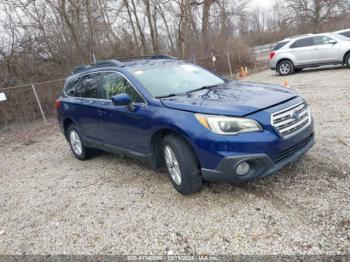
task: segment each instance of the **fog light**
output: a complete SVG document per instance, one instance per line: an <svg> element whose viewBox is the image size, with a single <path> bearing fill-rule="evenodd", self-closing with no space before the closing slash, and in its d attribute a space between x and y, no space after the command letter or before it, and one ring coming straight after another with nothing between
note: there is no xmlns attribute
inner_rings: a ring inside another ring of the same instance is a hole
<svg viewBox="0 0 350 262"><path fill-rule="evenodd" d="M237 167L236 170L237 175L241 176L245 175L250 171L250 167L249 163L245 162L240 163Z"/></svg>

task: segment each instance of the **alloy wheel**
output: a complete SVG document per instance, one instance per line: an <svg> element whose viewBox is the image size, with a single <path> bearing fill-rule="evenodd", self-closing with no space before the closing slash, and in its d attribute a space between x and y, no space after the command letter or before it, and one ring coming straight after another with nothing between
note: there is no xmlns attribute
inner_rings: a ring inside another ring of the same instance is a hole
<svg viewBox="0 0 350 262"><path fill-rule="evenodd" d="M166 165L171 177L173 181L176 185L181 185L182 180L181 175L181 173L178 161L172 148L168 145L166 145L164 149L164 153Z"/></svg>
<svg viewBox="0 0 350 262"><path fill-rule="evenodd" d="M70 143L75 154L77 155L81 155L82 153L82 145L81 140L78 133L74 130L71 130L70 135Z"/></svg>
<svg viewBox="0 0 350 262"><path fill-rule="evenodd" d="M291 70L291 68L290 64L286 63L282 63L280 66L280 72L284 75L288 74Z"/></svg>

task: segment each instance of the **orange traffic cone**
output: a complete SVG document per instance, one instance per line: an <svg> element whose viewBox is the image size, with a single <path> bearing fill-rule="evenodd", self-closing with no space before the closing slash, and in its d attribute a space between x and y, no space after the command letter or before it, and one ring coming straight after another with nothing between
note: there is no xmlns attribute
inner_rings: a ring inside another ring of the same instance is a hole
<svg viewBox="0 0 350 262"><path fill-rule="evenodd" d="M241 78L245 77L245 72L243 66L241 66L240 69L240 76Z"/></svg>
<svg viewBox="0 0 350 262"><path fill-rule="evenodd" d="M283 83L283 86L287 88L290 88L288 81L289 80L285 80Z"/></svg>

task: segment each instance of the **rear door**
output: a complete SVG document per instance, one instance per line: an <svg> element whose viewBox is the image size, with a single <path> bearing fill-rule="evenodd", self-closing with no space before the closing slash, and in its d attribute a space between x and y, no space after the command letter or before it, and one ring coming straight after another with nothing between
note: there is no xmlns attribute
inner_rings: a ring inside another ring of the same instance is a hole
<svg viewBox="0 0 350 262"><path fill-rule="evenodd" d="M100 126L103 125L103 113L100 108L104 101L100 100L101 94L101 73L91 73L81 77L81 79L76 89L76 96L74 99L74 109L76 113L75 119L78 124L80 130L85 138L92 140L102 143L104 134L100 132L101 130Z"/></svg>
<svg viewBox="0 0 350 262"><path fill-rule="evenodd" d="M311 37L306 37L295 41L295 42L290 45L290 51L293 55L294 56L296 61L296 65L305 65L312 64L313 62L313 38Z"/></svg>
<svg viewBox="0 0 350 262"><path fill-rule="evenodd" d="M337 40L327 36L315 36L314 38L313 36L314 47L313 49L314 63L320 64L324 63L335 62L338 60L339 54L339 47L336 42L332 44L328 42L332 40L335 41Z"/></svg>

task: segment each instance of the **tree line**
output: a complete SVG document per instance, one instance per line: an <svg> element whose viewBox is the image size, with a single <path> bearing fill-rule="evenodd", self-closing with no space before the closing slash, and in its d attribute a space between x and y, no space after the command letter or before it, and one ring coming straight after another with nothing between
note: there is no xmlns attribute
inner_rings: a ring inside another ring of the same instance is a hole
<svg viewBox="0 0 350 262"><path fill-rule="evenodd" d="M237 48L246 49L251 46L274 42L284 37L301 33L330 31L350 27L350 0L294 0L276 1L269 10L253 6L249 0L2 0L0 4L0 72L1 86L9 86L30 81L42 81L66 75L75 65L91 63L93 54L98 59L164 53L187 59L206 57L214 53L236 52Z"/></svg>

